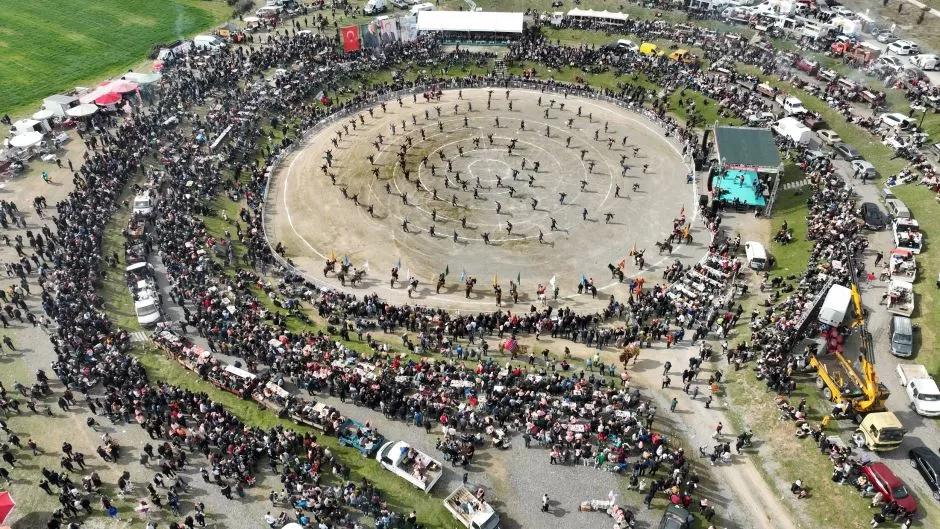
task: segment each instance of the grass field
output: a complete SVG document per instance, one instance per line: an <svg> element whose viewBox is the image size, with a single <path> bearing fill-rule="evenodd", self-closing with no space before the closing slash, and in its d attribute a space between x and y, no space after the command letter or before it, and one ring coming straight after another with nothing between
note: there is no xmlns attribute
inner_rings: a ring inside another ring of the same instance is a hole
<svg viewBox="0 0 940 529"><path fill-rule="evenodd" d="M123 71L144 59L152 43L167 42L203 31L231 15L231 8L222 0L186 0L32 0L28 2L14 2L0 10L0 113L15 113L57 92L97 82L103 77Z"/></svg>

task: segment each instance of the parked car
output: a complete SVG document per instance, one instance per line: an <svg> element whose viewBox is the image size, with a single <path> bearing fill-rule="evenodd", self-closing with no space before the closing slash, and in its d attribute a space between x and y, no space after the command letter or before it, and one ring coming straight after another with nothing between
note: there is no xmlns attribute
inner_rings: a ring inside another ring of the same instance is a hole
<svg viewBox="0 0 940 529"><path fill-rule="evenodd" d="M834 131L830 129L823 129L816 132L822 140L822 141L829 145L832 145L836 143L841 143L842 141L841 137Z"/></svg>
<svg viewBox="0 0 940 529"><path fill-rule="evenodd" d="M685 509L676 505L671 504L667 506L659 524L657 529L689 529L691 521L695 518Z"/></svg>
<svg viewBox="0 0 940 529"><path fill-rule="evenodd" d="M796 62L794 65L797 69L804 71L811 74L815 73L819 67L819 63L814 60L801 57Z"/></svg>
<svg viewBox="0 0 940 529"><path fill-rule="evenodd" d="M914 65L924 70L936 70L940 69L940 55L932 54L920 54L915 56L911 57L910 62Z"/></svg>
<svg viewBox="0 0 940 529"><path fill-rule="evenodd" d="M877 170L874 165L867 161L859 159L860 160L852 160L851 165L853 169L853 173L859 178L864 180L877 178L878 175Z"/></svg>
<svg viewBox="0 0 940 529"><path fill-rule="evenodd" d="M934 499L940 501L940 456L935 452L928 448L923 446L913 448L909 452L909 461L911 466L917 469L926 482L931 491Z"/></svg>
<svg viewBox="0 0 940 529"><path fill-rule="evenodd" d="M832 146L835 153L839 156L848 161L857 160L862 158L861 154L853 147L845 143L837 143Z"/></svg>
<svg viewBox="0 0 940 529"><path fill-rule="evenodd" d="M617 50L622 52L639 53L639 45L630 40L626 39L619 39L616 43Z"/></svg>
<svg viewBox="0 0 940 529"><path fill-rule="evenodd" d="M897 57L882 55L877 59L875 63L875 67L876 67L895 73L903 68L903 64L901 60Z"/></svg>
<svg viewBox="0 0 940 529"><path fill-rule="evenodd" d="M887 53L892 53L896 55L917 55L920 51L919 45L913 42L905 40L896 40L888 45L886 49Z"/></svg>
<svg viewBox="0 0 940 529"><path fill-rule="evenodd" d="M885 228L888 224L888 220L886 216L877 205L871 202L866 202L861 205L860 212L865 224L864 227L871 230L880 230Z"/></svg>
<svg viewBox="0 0 940 529"><path fill-rule="evenodd" d="M911 65L905 66L896 73L901 80L911 83L916 82L929 82L930 80L926 73L922 70Z"/></svg>
<svg viewBox="0 0 940 529"><path fill-rule="evenodd" d="M814 113L808 112L802 115L803 122L807 127L814 131L827 128L829 126L822 117Z"/></svg>
<svg viewBox="0 0 940 529"><path fill-rule="evenodd" d="M866 476L877 491L883 494L885 503L893 501L906 512L913 513L917 510L917 502L907 489L903 482L892 472L888 466L880 462L873 462L862 467L862 472Z"/></svg>
<svg viewBox="0 0 940 529"><path fill-rule="evenodd" d="M879 119L882 124L890 128L900 129L905 130L912 126L916 121L913 119L900 113L885 113L880 116Z"/></svg>
<svg viewBox="0 0 940 529"><path fill-rule="evenodd" d="M889 31L885 31L877 35L876 40L882 43L889 44L899 39L893 34Z"/></svg>
<svg viewBox="0 0 940 529"><path fill-rule="evenodd" d="M856 13L845 7L840 5L835 5L833 6L829 6L829 11L837 15L842 16L848 18L854 18L856 15Z"/></svg>

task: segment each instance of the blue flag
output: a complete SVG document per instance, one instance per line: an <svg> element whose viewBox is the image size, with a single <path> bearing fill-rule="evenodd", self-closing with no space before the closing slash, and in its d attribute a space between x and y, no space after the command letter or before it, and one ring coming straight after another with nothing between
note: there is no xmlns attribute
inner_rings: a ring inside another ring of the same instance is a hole
<svg viewBox="0 0 940 529"><path fill-rule="evenodd" d="M400 258L399 258L395 265L397 269L401 270L401 262Z"/></svg>
<svg viewBox="0 0 940 529"><path fill-rule="evenodd" d="M465 270L462 270L459 281L462 283L465 281L466 277L466 275Z"/></svg>

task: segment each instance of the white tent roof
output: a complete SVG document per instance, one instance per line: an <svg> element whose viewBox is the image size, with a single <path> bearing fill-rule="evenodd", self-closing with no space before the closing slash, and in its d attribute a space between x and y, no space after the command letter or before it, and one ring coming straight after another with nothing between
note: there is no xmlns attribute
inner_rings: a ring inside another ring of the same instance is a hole
<svg viewBox="0 0 940 529"><path fill-rule="evenodd" d="M624 22L628 20L628 15L623 13L616 12L600 11L576 9L571 9L567 14L568 17L575 17L594 18L614 20L624 21Z"/></svg>
<svg viewBox="0 0 940 529"><path fill-rule="evenodd" d="M419 11L417 21L417 31L450 31L473 32L521 33L523 28L523 13L495 12L440 11L439 11Z"/></svg>

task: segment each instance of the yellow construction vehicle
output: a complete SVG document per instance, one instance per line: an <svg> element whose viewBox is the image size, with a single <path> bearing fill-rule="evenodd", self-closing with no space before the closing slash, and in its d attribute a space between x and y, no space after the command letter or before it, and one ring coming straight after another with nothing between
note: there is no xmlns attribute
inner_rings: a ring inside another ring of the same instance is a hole
<svg viewBox="0 0 940 529"><path fill-rule="evenodd" d="M870 334L867 329L857 284L853 283L851 287L852 300L855 311L851 326L859 338L859 363L861 370L861 377L852 363L841 351L834 350L831 354L835 361L825 362L816 354L825 352L825 345L810 355L810 365L817 370L816 385L827 399L837 404L848 405L844 413L852 414L859 419L864 414L885 410L885 403L891 391L883 384L878 381L877 373L874 367L874 355Z"/></svg>

